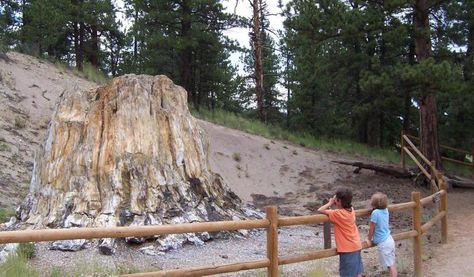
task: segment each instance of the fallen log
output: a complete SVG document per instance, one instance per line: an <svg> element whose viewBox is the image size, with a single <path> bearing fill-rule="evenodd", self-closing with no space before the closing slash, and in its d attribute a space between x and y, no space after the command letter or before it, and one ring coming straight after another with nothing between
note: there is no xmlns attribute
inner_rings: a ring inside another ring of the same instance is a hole
<svg viewBox="0 0 474 277"><path fill-rule="evenodd" d="M449 185L449 187L459 187L470 188L474 188L474 181L469 179L464 178L446 173L444 175L446 181Z"/></svg>
<svg viewBox="0 0 474 277"><path fill-rule="evenodd" d="M350 165L358 168L354 170L354 173L359 173L361 169L367 169L382 173L398 178L411 178L415 176L416 175L412 172L408 171L401 168L390 167L386 166L382 166L371 164L364 163L360 162L339 161L335 160L337 161L331 161L339 164Z"/></svg>

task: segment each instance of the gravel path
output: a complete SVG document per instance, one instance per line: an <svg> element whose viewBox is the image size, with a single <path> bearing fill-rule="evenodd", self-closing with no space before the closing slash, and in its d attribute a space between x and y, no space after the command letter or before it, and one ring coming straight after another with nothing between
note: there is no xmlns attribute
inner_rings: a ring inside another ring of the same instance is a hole
<svg viewBox="0 0 474 277"><path fill-rule="evenodd" d="M428 258L432 257L423 264L424 276L440 277L443 276L474 276L474 236L472 232L474 228L474 189L454 189L448 193L448 243L443 245L439 244L430 252Z"/></svg>
<svg viewBox="0 0 474 277"><path fill-rule="evenodd" d="M116 254L109 256L101 255L95 246L76 252L65 252L48 250L48 243L37 244L38 254L30 263L41 272L43 276L50 276L53 271L61 272L60 276L108 276L112 274L122 273L143 272L205 266L220 265L264 259L266 252L266 237L264 232L260 232L251 236L242 238L220 239L207 242L204 246L187 245L180 249L170 251L163 255L151 256L143 254L139 251L144 245L130 247L125 245L119 246ZM314 226L298 226L279 228L279 250L280 256L301 254L322 249L323 245L323 238L322 225ZM338 256L323 259L281 266L280 270L281 276L288 276L329 277L338 276ZM412 276L413 268L412 264L411 245L410 241L403 241L398 244L397 253L398 258L399 276ZM366 277L387 276L388 272L379 267L376 248L363 250L363 258ZM221 274L216 276L266 276L266 269L259 269L226 274ZM366 237L365 228L361 228L361 236Z"/></svg>
<svg viewBox="0 0 474 277"><path fill-rule="evenodd" d="M98 272L103 271L107 268L115 268L123 271L126 267L133 270L147 271L163 269L171 269L195 267L209 265L219 265L263 259L266 255L266 237L263 231L248 237L242 238L221 239L207 242L204 246L187 245L180 249L170 251L163 255L151 256L143 254L138 250L144 245L131 247L123 245L119 247L116 254L111 256L100 255L94 245L87 249L75 252L48 251L48 243L42 243L38 245L38 255L30 262L46 276L56 268L62 268L64 273L72 273L81 272L86 276L92 276L93 271ZM321 226L298 226L281 228L279 232L279 247L280 255L294 255L321 249L323 245L323 235ZM338 257L331 257L325 259L296 264L286 265L281 268L282 276L307 276L311 272L324 274L315 276L337 276ZM223 275L220 276L265 276L266 271L262 269Z"/></svg>

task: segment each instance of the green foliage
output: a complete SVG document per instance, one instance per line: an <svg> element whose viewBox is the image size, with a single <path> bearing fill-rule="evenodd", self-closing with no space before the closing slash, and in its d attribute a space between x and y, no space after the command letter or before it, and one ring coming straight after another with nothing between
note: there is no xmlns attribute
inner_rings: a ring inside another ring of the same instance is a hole
<svg viewBox="0 0 474 277"><path fill-rule="evenodd" d="M2 223L8 221L11 217L15 215L15 210L12 208L0 208L0 223Z"/></svg>
<svg viewBox="0 0 474 277"><path fill-rule="evenodd" d="M9 145L3 142L0 142L0 151L10 151L11 149Z"/></svg>
<svg viewBox="0 0 474 277"><path fill-rule="evenodd" d="M235 151L232 155L233 160L237 161L235 162L239 162L241 161L241 157L240 153L236 152Z"/></svg>
<svg viewBox="0 0 474 277"><path fill-rule="evenodd" d="M39 272L32 268L28 263L27 258L20 255L9 255L4 263L0 263L0 277L25 277L23 276L33 277L40 276Z"/></svg>
<svg viewBox="0 0 474 277"><path fill-rule="evenodd" d="M212 112L202 110L198 112L193 110L193 115L199 118L224 126L263 136L272 139L286 140L298 144L303 144L307 147L332 151L340 153L365 156L377 160L395 162L399 162L399 152L387 149L370 147L364 144L354 142L349 140L329 138L317 137L305 132L297 132L289 131L277 126L270 125L266 125L255 119L247 119L238 115L220 110ZM297 155L297 151L293 151L293 155Z"/></svg>
<svg viewBox="0 0 474 277"><path fill-rule="evenodd" d="M100 84L105 84L108 80L107 76L102 72L90 64L86 63L83 68L82 72L77 70L78 69L74 70L75 74L93 82Z"/></svg>
<svg viewBox="0 0 474 277"><path fill-rule="evenodd" d="M126 73L130 72L151 74L152 75L163 74L169 77L176 83L184 87L188 93L188 102L198 109L202 106L212 107L225 106L227 110L236 108L232 99L238 85L235 81L236 69L230 65L228 59L230 54L229 50L236 47L222 34L223 30L236 23L235 16L225 13L222 4L217 0L203 0L183 1L179 2L166 0L152 1L137 1L127 0L127 13L130 19L134 24L127 35L127 40L130 44L130 51L125 54L121 72Z"/></svg>
<svg viewBox="0 0 474 277"><path fill-rule="evenodd" d="M109 267L100 265L97 263L93 263L79 262L72 267L66 269L58 267L54 267L50 270L49 275L51 277L61 276L62 277L76 277L87 276L104 277L106 276L128 274L144 272L158 271L160 269L154 268L150 268L140 269L133 265L125 264L118 265L114 268Z"/></svg>
<svg viewBox="0 0 474 277"><path fill-rule="evenodd" d="M17 254L22 257L26 258L27 260L31 259L36 256L36 251L35 244L33 243L20 243L17 249Z"/></svg>
<svg viewBox="0 0 474 277"><path fill-rule="evenodd" d="M87 276L104 277L114 275L128 274L153 271L158 271L159 269L154 268L140 269L132 265L119 265L114 269L102 266L96 263L93 264L79 263L70 268L65 269L58 267L54 267L46 274L41 275L42 276L57 277L78 277ZM26 258L16 255L10 256L5 264L0 264L0 277L18 277L29 276L34 277L39 275L38 271L29 266Z"/></svg>
<svg viewBox="0 0 474 277"><path fill-rule="evenodd" d="M26 125L26 121L20 117L16 116L18 117L15 117L14 126L18 129L23 129Z"/></svg>

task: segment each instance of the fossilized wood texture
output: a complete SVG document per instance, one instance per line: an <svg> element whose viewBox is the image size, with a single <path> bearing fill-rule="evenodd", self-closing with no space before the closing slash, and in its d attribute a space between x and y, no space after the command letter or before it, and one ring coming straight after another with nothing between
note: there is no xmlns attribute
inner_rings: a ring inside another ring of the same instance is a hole
<svg viewBox="0 0 474 277"><path fill-rule="evenodd" d="M54 112L46 140L36 157L29 194L17 212L22 223L34 228L56 227L96 227L161 224L238 219L245 217L246 210L241 208L241 200L224 185L221 177L210 171L208 160L208 142L203 131L190 114L187 105L186 91L164 76L126 75L112 80L110 84L91 90L65 93L61 98Z"/></svg>

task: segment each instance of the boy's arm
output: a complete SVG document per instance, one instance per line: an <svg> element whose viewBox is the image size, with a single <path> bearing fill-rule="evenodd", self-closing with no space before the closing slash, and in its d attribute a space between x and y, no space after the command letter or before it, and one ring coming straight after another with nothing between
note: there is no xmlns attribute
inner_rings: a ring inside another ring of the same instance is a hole
<svg viewBox="0 0 474 277"><path fill-rule="evenodd" d="M330 209L333 204L334 204L335 200L335 196L331 198L330 198L328 202L328 203L325 204L318 209L318 212L320 212L324 214L328 214L326 210Z"/></svg>
<svg viewBox="0 0 474 277"><path fill-rule="evenodd" d="M369 231L366 242L368 245L369 246L373 245L372 244L373 237L375 228L375 223L371 221L370 224Z"/></svg>

